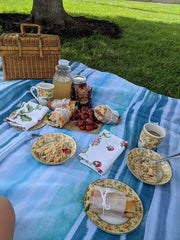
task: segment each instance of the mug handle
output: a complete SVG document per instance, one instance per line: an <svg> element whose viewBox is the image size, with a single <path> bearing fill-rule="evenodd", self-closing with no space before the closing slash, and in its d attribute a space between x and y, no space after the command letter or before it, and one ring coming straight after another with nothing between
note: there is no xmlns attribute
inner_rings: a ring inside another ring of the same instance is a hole
<svg viewBox="0 0 180 240"><path fill-rule="evenodd" d="M31 93L35 99L39 102L39 101L36 95L35 95L33 91L36 90L37 92L37 87L36 86L32 86L30 90Z"/></svg>

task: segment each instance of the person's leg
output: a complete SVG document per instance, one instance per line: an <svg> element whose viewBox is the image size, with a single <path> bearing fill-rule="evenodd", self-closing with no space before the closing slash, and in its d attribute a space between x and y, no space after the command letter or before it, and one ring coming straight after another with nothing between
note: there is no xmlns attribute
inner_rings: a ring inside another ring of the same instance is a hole
<svg viewBox="0 0 180 240"><path fill-rule="evenodd" d="M15 224L15 214L14 209L12 205L8 199L4 197L0 196L0 240L11 240L13 239Z"/></svg>

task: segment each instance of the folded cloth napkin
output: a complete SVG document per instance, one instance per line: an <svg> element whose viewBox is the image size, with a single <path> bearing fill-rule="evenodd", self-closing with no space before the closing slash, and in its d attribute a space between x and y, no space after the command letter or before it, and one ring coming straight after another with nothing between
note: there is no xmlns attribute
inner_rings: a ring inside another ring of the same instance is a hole
<svg viewBox="0 0 180 240"><path fill-rule="evenodd" d="M49 108L45 106L42 106L36 103L30 101L26 103L24 102L20 108L20 109L17 110L13 116L5 118L4 121L8 122L11 126L14 126L19 128L23 130L27 130L36 125L44 116L49 110Z"/></svg>
<svg viewBox="0 0 180 240"><path fill-rule="evenodd" d="M110 132L106 130L103 130L96 138L83 152L79 154L80 162L86 165L94 170L101 175L103 175L110 167L127 146L128 142L116 136Z"/></svg>

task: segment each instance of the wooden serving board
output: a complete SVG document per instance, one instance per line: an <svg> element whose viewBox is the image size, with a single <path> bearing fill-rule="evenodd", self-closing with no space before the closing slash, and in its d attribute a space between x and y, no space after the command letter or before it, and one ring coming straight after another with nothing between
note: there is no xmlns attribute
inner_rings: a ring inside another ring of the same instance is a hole
<svg viewBox="0 0 180 240"><path fill-rule="evenodd" d="M98 128L90 131L82 130L80 130L78 126L75 125L73 121L70 121L62 128L75 131L84 132L94 134L100 133L99 132L102 126L102 123L96 125L98 125ZM51 124L51 121L47 120L46 119L46 124L51 126L54 127L56 127Z"/></svg>
<svg viewBox="0 0 180 240"><path fill-rule="evenodd" d="M102 126L102 123L96 125L98 125L98 128L90 131L83 130L79 129L79 127L75 125L73 121L71 121L67 123L63 128L70 130L76 131L89 133L94 134L100 133L99 132Z"/></svg>

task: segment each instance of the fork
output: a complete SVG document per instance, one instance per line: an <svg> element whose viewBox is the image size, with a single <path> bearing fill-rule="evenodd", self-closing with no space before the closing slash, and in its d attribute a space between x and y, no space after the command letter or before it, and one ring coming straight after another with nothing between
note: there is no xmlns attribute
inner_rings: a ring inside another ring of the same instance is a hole
<svg viewBox="0 0 180 240"><path fill-rule="evenodd" d="M32 134L32 137L39 137L43 135L37 134Z"/></svg>
<svg viewBox="0 0 180 240"><path fill-rule="evenodd" d="M169 159L179 156L180 156L180 151L179 153L166 157L159 159L151 159L152 162L155 163L163 161ZM145 157L143 157L140 159L140 163L142 163L147 160Z"/></svg>

